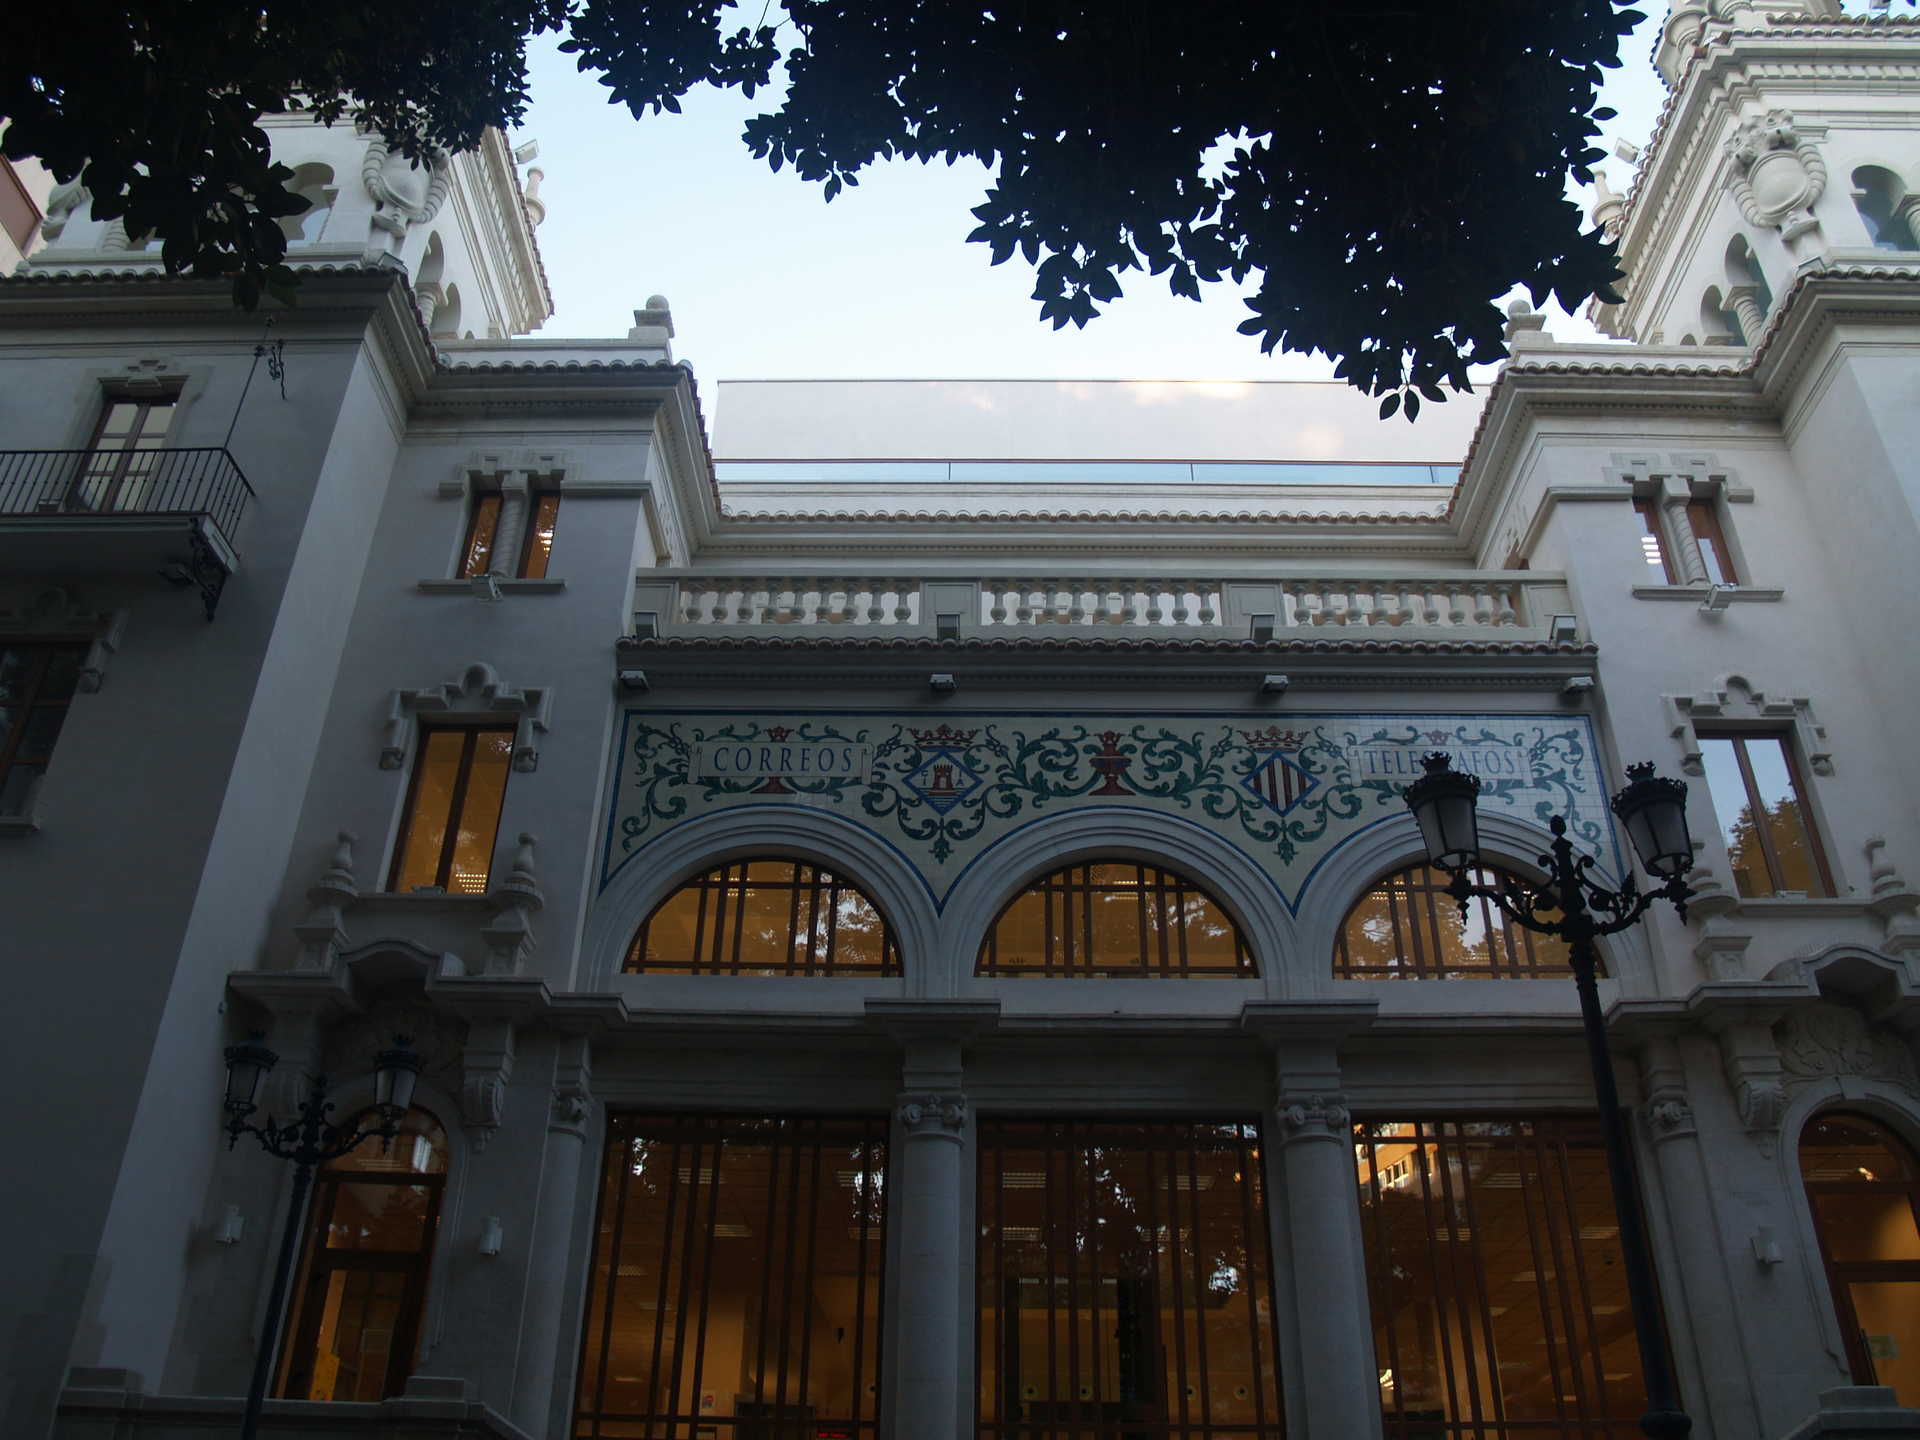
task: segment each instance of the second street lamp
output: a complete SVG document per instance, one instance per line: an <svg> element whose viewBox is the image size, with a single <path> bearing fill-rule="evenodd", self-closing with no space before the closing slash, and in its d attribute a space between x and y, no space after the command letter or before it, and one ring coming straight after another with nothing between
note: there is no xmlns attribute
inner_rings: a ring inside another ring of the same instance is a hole
<svg viewBox="0 0 1920 1440"><path fill-rule="evenodd" d="M1618 1237L1647 1395L1639 1429L1651 1440L1679 1440L1690 1432L1692 1422L1680 1405L1660 1314L1624 1115L1620 1104L1596 986L1597 939L1638 924L1656 899L1667 899L1683 917L1691 891L1683 878L1694 862L1685 819L1686 786L1682 782L1655 776L1651 763L1628 766L1629 783L1611 802L1646 870L1662 883L1641 893L1630 874L1618 889L1609 889L1591 878L1594 857L1578 854L1567 837L1567 820L1557 813L1550 818L1551 846L1538 860L1547 878L1531 885L1508 876L1497 886L1474 885L1468 873L1480 858L1476 816L1479 778L1453 770L1449 755L1437 751L1424 757L1425 774L1402 792L1420 827L1432 865L1452 873L1447 892L1465 911L1470 898L1484 898L1524 929L1567 941L1576 983L1619 1230Z"/></svg>
<svg viewBox="0 0 1920 1440"><path fill-rule="evenodd" d="M263 1080L280 1058L255 1035L248 1042L227 1047L225 1104L230 1150L242 1134L253 1134L270 1154L295 1161L292 1192L240 1430L241 1440L255 1440L281 1326L288 1287L315 1167L347 1154L371 1137L392 1141L412 1100L422 1062L405 1036L396 1036L394 1046L375 1055L375 1110L382 1124L364 1129L357 1118L347 1125L336 1125L328 1117L334 1106L326 1097L326 1078L316 1075L294 1121L278 1126L270 1114L264 1125L249 1124Z"/></svg>

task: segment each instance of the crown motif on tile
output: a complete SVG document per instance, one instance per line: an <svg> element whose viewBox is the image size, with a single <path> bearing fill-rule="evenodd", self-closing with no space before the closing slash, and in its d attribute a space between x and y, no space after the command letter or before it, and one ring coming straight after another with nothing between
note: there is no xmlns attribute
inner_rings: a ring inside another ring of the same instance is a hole
<svg viewBox="0 0 1920 1440"><path fill-rule="evenodd" d="M1301 748L1306 742L1304 737L1290 729L1284 731L1275 724L1263 730L1252 731L1242 730L1243 742L1250 747L1269 748Z"/></svg>
<svg viewBox="0 0 1920 1440"><path fill-rule="evenodd" d="M937 728L929 730L913 729L912 733L916 744L922 747L966 747L973 743L978 733L978 729L957 730L944 723Z"/></svg>

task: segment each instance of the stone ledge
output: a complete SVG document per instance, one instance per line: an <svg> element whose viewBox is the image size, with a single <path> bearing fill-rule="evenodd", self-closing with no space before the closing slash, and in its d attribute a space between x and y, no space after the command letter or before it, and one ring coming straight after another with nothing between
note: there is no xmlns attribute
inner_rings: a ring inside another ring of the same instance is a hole
<svg viewBox="0 0 1920 1440"><path fill-rule="evenodd" d="M259 1431L262 1440L462 1440L533 1440L493 1410L468 1398L469 1388L464 1379L415 1376L402 1395L375 1403L336 1403L269 1399L264 1408ZM119 1370L74 1369L59 1400L52 1440L90 1440L105 1435L125 1440L228 1440L238 1431L243 1403L241 1398L139 1394L139 1376Z"/></svg>
<svg viewBox="0 0 1920 1440"><path fill-rule="evenodd" d="M555 594L564 591L566 583L563 579L538 579L495 577L494 584L501 596L521 594ZM476 596L475 583L470 579L443 579L423 579L416 582L416 588L424 594Z"/></svg>
<svg viewBox="0 0 1920 1440"><path fill-rule="evenodd" d="M1819 1411L1788 1433L1782 1440L1897 1440L1901 1437L1920 1440L1920 1411L1900 1407L1895 1390L1888 1387L1848 1386L1821 1392Z"/></svg>
<svg viewBox="0 0 1920 1440"><path fill-rule="evenodd" d="M1784 597L1784 589L1775 587L1739 586L1713 586L1701 585L1686 585L1633 586L1631 592L1633 598L1640 600L1672 601L1704 603L1716 588L1720 599L1734 603L1781 601Z"/></svg>

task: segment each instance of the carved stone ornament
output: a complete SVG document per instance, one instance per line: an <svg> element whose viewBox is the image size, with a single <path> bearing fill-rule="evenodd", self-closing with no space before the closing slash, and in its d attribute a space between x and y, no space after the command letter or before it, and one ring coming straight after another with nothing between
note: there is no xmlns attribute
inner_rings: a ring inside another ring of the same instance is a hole
<svg viewBox="0 0 1920 1440"><path fill-rule="evenodd" d="M475 1021L470 1027L462 1057L461 1110L470 1143L476 1152L483 1151L503 1121L508 1086L515 1064L515 1032L510 1020Z"/></svg>
<svg viewBox="0 0 1920 1440"><path fill-rule="evenodd" d="M1351 1117L1343 1096L1314 1094L1301 1100L1285 1101L1278 1107L1278 1118L1284 1144L1303 1139L1326 1138L1346 1139Z"/></svg>
<svg viewBox="0 0 1920 1440"><path fill-rule="evenodd" d="M450 156L436 151L425 165L417 165L403 153L391 151L383 136L371 135L362 163L362 182L375 203L373 226L400 239L413 224L431 221L441 210L452 184Z"/></svg>
<svg viewBox="0 0 1920 1440"><path fill-rule="evenodd" d="M21 639L81 638L90 643L75 683L81 693L97 693L101 688L109 662L120 646L127 614L126 610L94 611L74 591L56 586L38 589L26 603L15 608L0 608L0 631Z"/></svg>
<svg viewBox="0 0 1920 1440"><path fill-rule="evenodd" d="M555 1090L551 1104L550 1129L577 1135L582 1135L593 1112L593 1099L590 1093L579 1087Z"/></svg>
<svg viewBox="0 0 1920 1440"><path fill-rule="evenodd" d="M503 682L492 666L477 661L467 666L456 680L418 690L392 692L388 710L387 738L380 755L380 769L403 769L419 720L483 723L510 719L515 724L512 769L523 773L537 770L540 739L547 730L552 704L551 687L516 687Z"/></svg>
<svg viewBox="0 0 1920 1440"><path fill-rule="evenodd" d="M1751 224L1780 229L1783 239L1790 241L1818 226L1811 209L1824 192L1827 180L1826 164L1814 147L1799 136L1792 111L1774 108L1762 116L1749 116L1724 146L1734 166L1729 184L1738 206Z"/></svg>
<svg viewBox="0 0 1920 1440"><path fill-rule="evenodd" d="M1858 1011L1836 1002L1822 1001L1800 1008L1780 1026L1782 1061L1789 1083L1804 1084L1847 1076L1873 1079L1891 1083L1915 1095L1920 1095L1920 1077L1910 1050L1899 1038L1878 1027L1871 1026Z"/></svg>
<svg viewBox="0 0 1920 1440"><path fill-rule="evenodd" d="M1683 1096L1670 1096L1654 1100L1647 1105L1645 1112L1655 1140L1672 1139L1694 1134L1696 1130L1695 1115L1692 1107Z"/></svg>
<svg viewBox="0 0 1920 1440"><path fill-rule="evenodd" d="M909 1138L930 1137L958 1140L965 1128L965 1097L949 1094L918 1093L901 1097L898 1107L901 1122Z"/></svg>
<svg viewBox="0 0 1920 1440"><path fill-rule="evenodd" d="M89 189L78 178L55 185L49 195L41 227L41 236L48 241L58 239L75 212L90 206L92 197Z"/></svg>

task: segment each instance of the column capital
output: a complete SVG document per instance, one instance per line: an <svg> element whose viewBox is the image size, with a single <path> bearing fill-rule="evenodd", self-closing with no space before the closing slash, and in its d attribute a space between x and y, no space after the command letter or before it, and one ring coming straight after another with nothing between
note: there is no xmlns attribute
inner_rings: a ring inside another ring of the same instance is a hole
<svg viewBox="0 0 1920 1440"><path fill-rule="evenodd" d="M1275 1107L1275 1118L1279 1141L1283 1147L1304 1140L1331 1139L1346 1143L1352 1115L1345 1102L1345 1095L1337 1093L1315 1093L1301 1096L1281 1096Z"/></svg>
<svg viewBox="0 0 1920 1440"><path fill-rule="evenodd" d="M896 1102L896 1113L908 1139L933 1138L959 1142L963 1136L966 1120L966 1101L963 1095L951 1092L910 1091L900 1095Z"/></svg>

